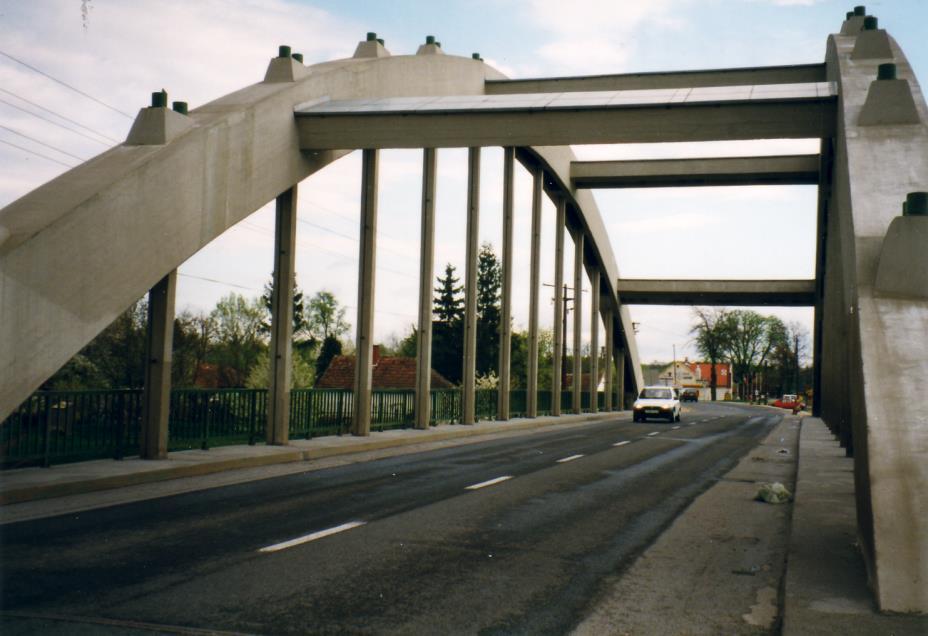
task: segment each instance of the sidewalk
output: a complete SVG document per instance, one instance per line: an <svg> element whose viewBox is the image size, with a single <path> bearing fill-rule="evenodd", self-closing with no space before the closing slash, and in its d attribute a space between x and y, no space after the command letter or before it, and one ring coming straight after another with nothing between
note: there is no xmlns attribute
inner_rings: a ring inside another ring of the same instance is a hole
<svg viewBox="0 0 928 636"><path fill-rule="evenodd" d="M107 459L6 471L0 474L0 520L11 521L8 505L103 491L186 478L285 464L301 463L295 470L309 470L305 462L341 456L351 456L378 451L416 446L456 440L460 443L473 443L494 437L556 426L579 425L588 422L629 416L629 412L614 411L605 413L515 419L504 422L479 422L473 425L438 425L427 430L399 429L373 433L365 438L348 435L319 437L308 440L291 440L290 446L224 446L205 451L188 450L169 453L166 460L142 460L135 456L119 461Z"/></svg>
<svg viewBox="0 0 928 636"><path fill-rule="evenodd" d="M845 634L928 634L928 616L885 615L878 613L869 588L864 563L856 544L856 515L854 493L853 459L845 457L844 450L819 418L804 418L801 431L799 465L785 583L783 635L787 636Z"/></svg>

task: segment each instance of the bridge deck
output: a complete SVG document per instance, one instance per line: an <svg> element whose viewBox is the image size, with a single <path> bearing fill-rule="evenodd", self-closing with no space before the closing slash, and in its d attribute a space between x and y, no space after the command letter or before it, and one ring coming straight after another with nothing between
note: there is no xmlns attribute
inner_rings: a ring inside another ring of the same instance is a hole
<svg viewBox="0 0 928 636"><path fill-rule="evenodd" d="M635 143L777 138L819 138L833 135L837 91L831 82L638 90L490 95L434 96L320 101L298 104L295 111L302 149L379 148L562 145L578 143Z"/></svg>

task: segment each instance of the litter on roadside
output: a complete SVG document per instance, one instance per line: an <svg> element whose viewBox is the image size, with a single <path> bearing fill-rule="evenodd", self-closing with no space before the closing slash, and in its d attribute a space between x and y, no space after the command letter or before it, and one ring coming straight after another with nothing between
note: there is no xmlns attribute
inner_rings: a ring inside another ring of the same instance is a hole
<svg viewBox="0 0 928 636"><path fill-rule="evenodd" d="M755 499L761 501L772 504L780 504L789 502L791 499L791 493L782 483L778 482L761 484Z"/></svg>

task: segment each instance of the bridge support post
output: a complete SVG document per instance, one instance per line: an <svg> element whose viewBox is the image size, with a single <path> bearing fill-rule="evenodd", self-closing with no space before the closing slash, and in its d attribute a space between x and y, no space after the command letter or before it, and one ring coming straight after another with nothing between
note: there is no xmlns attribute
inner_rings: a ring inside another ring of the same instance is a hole
<svg viewBox="0 0 928 636"><path fill-rule="evenodd" d="M625 350L620 346L618 346L614 357L616 366L616 378L615 382L617 394L616 395L616 410L622 411L625 410Z"/></svg>
<svg viewBox="0 0 928 636"><path fill-rule="evenodd" d="M582 293L583 271L584 237L583 231L578 228L574 237L575 250L574 261L574 309L573 332L573 378L572 409L575 414L582 413Z"/></svg>
<svg viewBox="0 0 928 636"><path fill-rule="evenodd" d="M528 352L528 371L526 405L527 417L533 418L537 416L538 362L538 330L539 308L541 217L541 199L543 191L543 169L536 166L533 171L531 238L530 261L530 286Z"/></svg>
<svg viewBox="0 0 928 636"><path fill-rule="evenodd" d="M431 395L430 390L432 334L432 290L431 286L434 273L435 186L436 182L437 156L435 148L425 148L423 152L423 176L420 245L419 300L417 346L415 425L417 429L428 429L430 422Z"/></svg>
<svg viewBox="0 0 928 636"><path fill-rule="evenodd" d="M613 322L611 309L606 309L603 313L604 332L605 336L604 355L604 411L613 411L613 370L614 366L613 361L614 348L613 337Z"/></svg>
<svg viewBox="0 0 928 636"><path fill-rule="evenodd" d="M513 192L515 148L506 146L503 150L503 196L501 266L501 311L499 333L500 338L497 411L497 420L506 421L510 416L510 407L511 327L512 254L513 244L513 204L514 196Z"/></svg>
<svg viewBox="0 0 928 636"><path fill-rule="evenodd" d="M599 327L600 305L600 269L594 265L589 273L591 285L591 304L590 367L590 382L589 386L590 400L590 413L598 413L599 355Z"/></svg>
<svg viewBox="0 0 928 636"><path fill-rule="evenodd" d="M171 381L171 371L177 271L173 270L158 282L149 292L146 360L144 384L142 433L140 437L140 454L143 459L163 459L167 457L167 450Z"/></svg>
<svg viewBox="0 0 928 636"><path fill-rule="evenodd" d="M477 318L476 314L479 225L480 148L473 147L468 149L468 181L465 284L464 348L462 382L463 384L462 411L462 424L475 424L475 391Z"/></svg>
<svg viewBox="0 0 928 636"><path fill-rule="evenodd" d="M564 316L564 284L563 280L564 260L564 239L566 219L566 200L561 196L556 203L554 282L554 295L553 340L551 390L551 415L556 416L561 416L562 374L563 366L565 362L562 355L565 335L561 327Z"/></svg>
<svg viewBox="0 0 928 636"><path fill-rule="evenodd" d="M295 245L297 206L297 186L293 186L276 198L276 212L274 263L272 288L271 337L269 356L269 385L267 415L266 440L268 445L287 445L289 440L290 394L292 370L293 294L295 270Z"/></svg>
<svg viewBox="0 0 928 636"><path fill-rule="evenodd" d="M378 177L379 151L375 149L363 149L362 154L362 177L361 210L359 245L359 269L356 333L356 351L353 418L351 431L353 435L364 436L370 435L372 379L372 349L375 278Z"/></svg>

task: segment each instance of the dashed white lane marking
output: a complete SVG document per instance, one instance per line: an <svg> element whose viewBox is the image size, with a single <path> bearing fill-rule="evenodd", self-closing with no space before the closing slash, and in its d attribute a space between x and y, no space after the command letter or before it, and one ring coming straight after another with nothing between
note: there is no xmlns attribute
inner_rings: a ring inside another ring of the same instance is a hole
<svg viewBox="0 0 928 636"><path fill-rule="evenodd" d="M659 431L655 431L648 434L648 436L655 436L659 434L660 433Z"/></svg>
<svg viewBox="0 0 928 636"><path fill-rule="evenodd" d="M494 485L503 482L512 478L514 476L508 475L495 478L487 481L465 487L470 490L475 490Z"/></svg>
<svg viewBox="0 0 928 636"><path fill-rule="evenodd" d="M626 445L630 443L629 439L624 441L621 441L613 444L613 446L617 447Z"/></svg>
<svg viewBox="0 0 928 636"><path fill-rule="evenodd" d="M274 552L292 547L316 540L361 526L365 525L366 521L353 521L328 529L319 531L286 541L261 548L258 552L267 553Z"/></svg>
<svg viewBox="0 0 928 636"><path fill-rule="evenodd" d="M676 430L681 428L681 426L677 425L678 426L673 426L671 430Z"/></svg>
<svg viewBox="0 0 928 636"><path fill-rule="evenodd" d="M570 456L566 457L557 460L557 463L564 463L568 462L584 457L583 453Z"/></svg>

